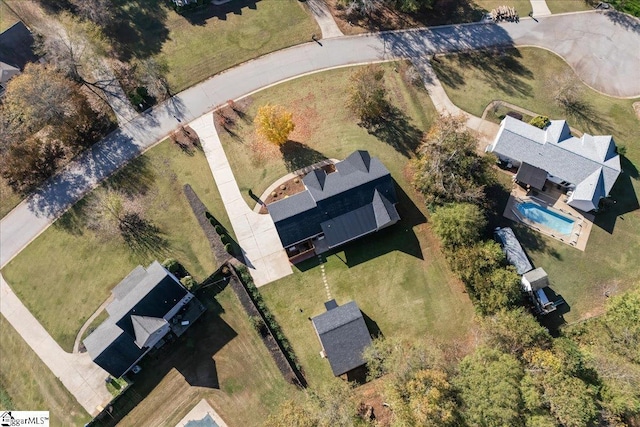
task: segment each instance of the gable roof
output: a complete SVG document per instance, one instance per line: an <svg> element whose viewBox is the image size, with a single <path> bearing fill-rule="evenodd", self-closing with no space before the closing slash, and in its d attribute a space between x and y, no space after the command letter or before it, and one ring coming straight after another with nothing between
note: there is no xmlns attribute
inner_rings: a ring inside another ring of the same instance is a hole
<svg viewBox="0 0 640 427"><path fill-rule="evenodd" d="M168 323L165 319L153 317L132 315L131 318L135 336L135 343L140 348L147 347L149 344L149 338L154 334L161 331Z"/></svg>
<svg viewBox="0 0 640 427"><path fill-rule="evenodd" d="M511 117L505 117L501 124L500 129L494 142L488 149L496 154L545 170L549 174L576 185L576 189L585 181L591 178L593 183L593 174L599 171L603 185L590 185L586 188L593 192L581 197L587 197L591 200L597 200L608 195L621 171L620 160L619 156L616 152L615 144L611 136L594 136L585 134L580 138L573 137L565 121L561 120L553 120L545 131ZM587 194L586 190L580 190L583 194Z"/></svg>
<svg viewBox="0 0 640 427"><path fill-rule="evenodd" d="M335 376L341 375L366 363L362 356L363 351L372 343L371 338L362 314L355 302L350 302L332 309L313 318L312 322L317 333Z"/></svg>
<svg viewBox="0 0 640 427"><path fill-rule="evenodd" d="M375 189L372 203L321 223L321 227L326 239L329 248L333 248L365 235L381 229L399 220L399 215L394 205L392 204Z"/></svg>
<svg viewBox="0 0 640 427"><path fill-rule="evenodd" d="M163 318L189 293L162 265L155 261L147 268L138 266L112 290L114 299L106 308L109 316L96 330L82 341L94 361L115 377L120 377L146 352L150 337L167 325L167 319Z"/></svg>
<svg viewBox="0 0 640 427"><path fill-rule="evenodd" d="M323 232L323 222L328 227L343 227L340 236L336 235L335 241L348 241L350 236L356 236L365 230L374 231L381 228L380 224L387 223L394 217L396 222L399 217L394 206L397 202L394 184L389 172L379 160L365 151L356 151L340 162L336 163L336 171L328 174L321 168L307 174L302 180L307 190L268 205L268 210L274 222L283 246L287 247L317 235Z"/></svg>
<svg viewBox="0 0 640 427"><path fill-rule="evenodd" d="M533 268L524 250L515 235L512 229L508 227L497 228L494 233L502 248L508 262L516 268L516 272L521 275L533 269Z"/></svg>
<svg viewBox="0 0 640 427"><path fill-rule="evenodd" d="M16 75L20 74L20 69L0 61L0 84L4 85L7 82Z"/></svg>

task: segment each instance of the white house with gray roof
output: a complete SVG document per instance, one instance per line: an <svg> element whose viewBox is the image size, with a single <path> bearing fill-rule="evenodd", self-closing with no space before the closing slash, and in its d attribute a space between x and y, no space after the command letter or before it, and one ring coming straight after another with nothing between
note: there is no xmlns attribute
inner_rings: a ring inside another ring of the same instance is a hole
<svg viewBox="0 0 640 427"><path fill-rule="evenodd" d="M493 152L501 160L521 168L515 179L536 188L548 181L563 186L567 191L568 198L567 203L573 207L586 212L597 210L600 199L607 197L621 172L620 160L612 136L594 136L586 134L579 138L573 136L565 120L552 120L544 130L511 117L507 116L502 122L495 141L487 147L487 152Z"/></svg>

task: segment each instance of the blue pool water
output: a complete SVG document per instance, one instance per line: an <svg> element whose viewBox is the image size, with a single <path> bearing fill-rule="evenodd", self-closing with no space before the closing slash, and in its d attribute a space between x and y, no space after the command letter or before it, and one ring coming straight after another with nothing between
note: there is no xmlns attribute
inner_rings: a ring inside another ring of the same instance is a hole
<svg viewBox="0 0 640 427"><path fill-rule="evenodd" d="M574 220L549 210L535 203L529 202L517 204L517 209L521 214L530 220L553 230L560 234L568 235L573 231Z"/></svg>
<svg viewBox="0 0 640 427"><path fill-rule="evenodd" d="M207 414L203 419L199 420L192 420L188 421L185 425L185 427L218 427L218 425L213 419L210 414Z"/></svg>

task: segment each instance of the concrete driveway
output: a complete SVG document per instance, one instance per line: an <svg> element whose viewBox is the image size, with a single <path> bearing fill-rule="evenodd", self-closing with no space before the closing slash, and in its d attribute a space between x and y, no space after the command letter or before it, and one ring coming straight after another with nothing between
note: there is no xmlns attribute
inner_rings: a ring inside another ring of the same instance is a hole
<svg viewBox="0 0 640 427"><path fill-rule="evenodd" d="M538 22L530 19L522 19L519 24L505 24L504 26L516 45L528 45L546 48L563 57L586 84L603 93L618 97L640 97L640 20L627 15L615 12L584 12L565 15L556 15L538 18Z"/></svg>
<svg viewBox="0 0 640 427"><path fill-rule="evenodd" d="M231 99L235 99L281 81L327 68L400 58L419 58L433 53L509 45L535 45L554 50L565 57L584 81L600 91L617 96L640 96L640 80L637 75L640 64L640 33L637 20L615 13L587 12L539 18L539 22L526 18L517 23L493 24L473 24L325 39L322 46L312 43L296 46L249 61L186 90L163 104L129 122L84 153L62 173L50 180L31 197L0 221L0 268L4 265L63 212L99 182L168 134L182 123L189 122Z"/></svg>
<svg viewBox="0 0 640 427"><path fill-rule="evenodd" d="M87 353L70 354L64 351L53 339L26 308L13 292L0 273L0 310L6 319L10 323L55 375L78 401L88 413L94 416L99 412L98 406L106 405L112 398L104 383L109 374L93 362Z"/></svg>
<svg viewBox="0 0 640 427"><path fill-rule="evenodd" d="M240 65L186 90L148 112L133 119L81 155L61 173L51 179L0 221L0 269L4 266L69 207L105 178L163 138L180 125L194 120L230 99L236 99L281 81L328 68L399 58L420 58L434 53L510 45L533 45L553 50L564 57L586 83L600 91L620 97L640 96L640 80L637 73L640 68L640 33L638 20L615 13L589 12L540 18L539 22L523 18L520 23L492 24L472 24L336 38L322 40L322 46L313 42L276 52ZM107 376L89 361L86 355L69 355L62 350L1 279L0 311L90 413L104 397L105 388L97 385ZM273 252L267 252L259 242L262 233L272 239L275 232L268 223L248 214L244 209L250 212L233 181L233 174L229 169L226 178L217 183L228 196L229 215L239 240L255 270L264 272L257 285L289 272L265 269L260 262L269 257L281 257L280 246ZM214 150L216 135L208 126L213 127L211 115L193 126ZM218 168L213 151L207 155L215 175Z"/></svg>
<svg viewBox="0 0 640 427"><path fill-rule="evenodd" d="M191 122L190 126L198 135L227 213L239 244L242 249L246 264L257 286L261 286L293 273L292 269L275 227L274 223L268 214L262 215L251 210L242 196L214 125L213 114L209 113Z"/></svg>

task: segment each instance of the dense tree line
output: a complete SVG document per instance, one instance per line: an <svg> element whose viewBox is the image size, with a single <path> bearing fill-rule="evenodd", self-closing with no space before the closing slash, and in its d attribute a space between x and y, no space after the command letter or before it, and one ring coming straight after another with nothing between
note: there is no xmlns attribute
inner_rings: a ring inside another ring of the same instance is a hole
<svg viewBox="0 0 640 427"><path fill-rule="evenodd" d="M471 353L458 360L439 346L427 341L409 342L393 339L376 339L365 353L370 379L377 379L376 388L392 413L390 426L551 426L578 427L602 425L618 426L637 425L640 409L640 365L628 353L637 343L637 330L640 323L640 289L612 300L604 315L586 322L563 336L554 339L524 308L505 310L479 319L479 344ZM305 427L375 425L371 420L357 416L358 401L347 385L335 382L332 389L309 393L302 401L288 401L268 419L266 426L292 425ZM615 375L610 368L610 362L599 361L592 346L605 346L616 340L628 340L635 336L636 344L613 351L609 358L621 355L624 360ZM609 335L601 333L608 328L613 332ZM619 317L621 311L631 316Z"/></svg>
<svg viewBox="0 0 640 427"><path fill-rule="evenodd" d="M0 110L1 116L0 152L4 164L2 175L15 191L25 193L56 171L59 166L83 149L93 143L110 128L111 122L103 113L94 109L84 94L78 84L54 68L38 64L27 64L23 73L9 80Z"/></svg>

